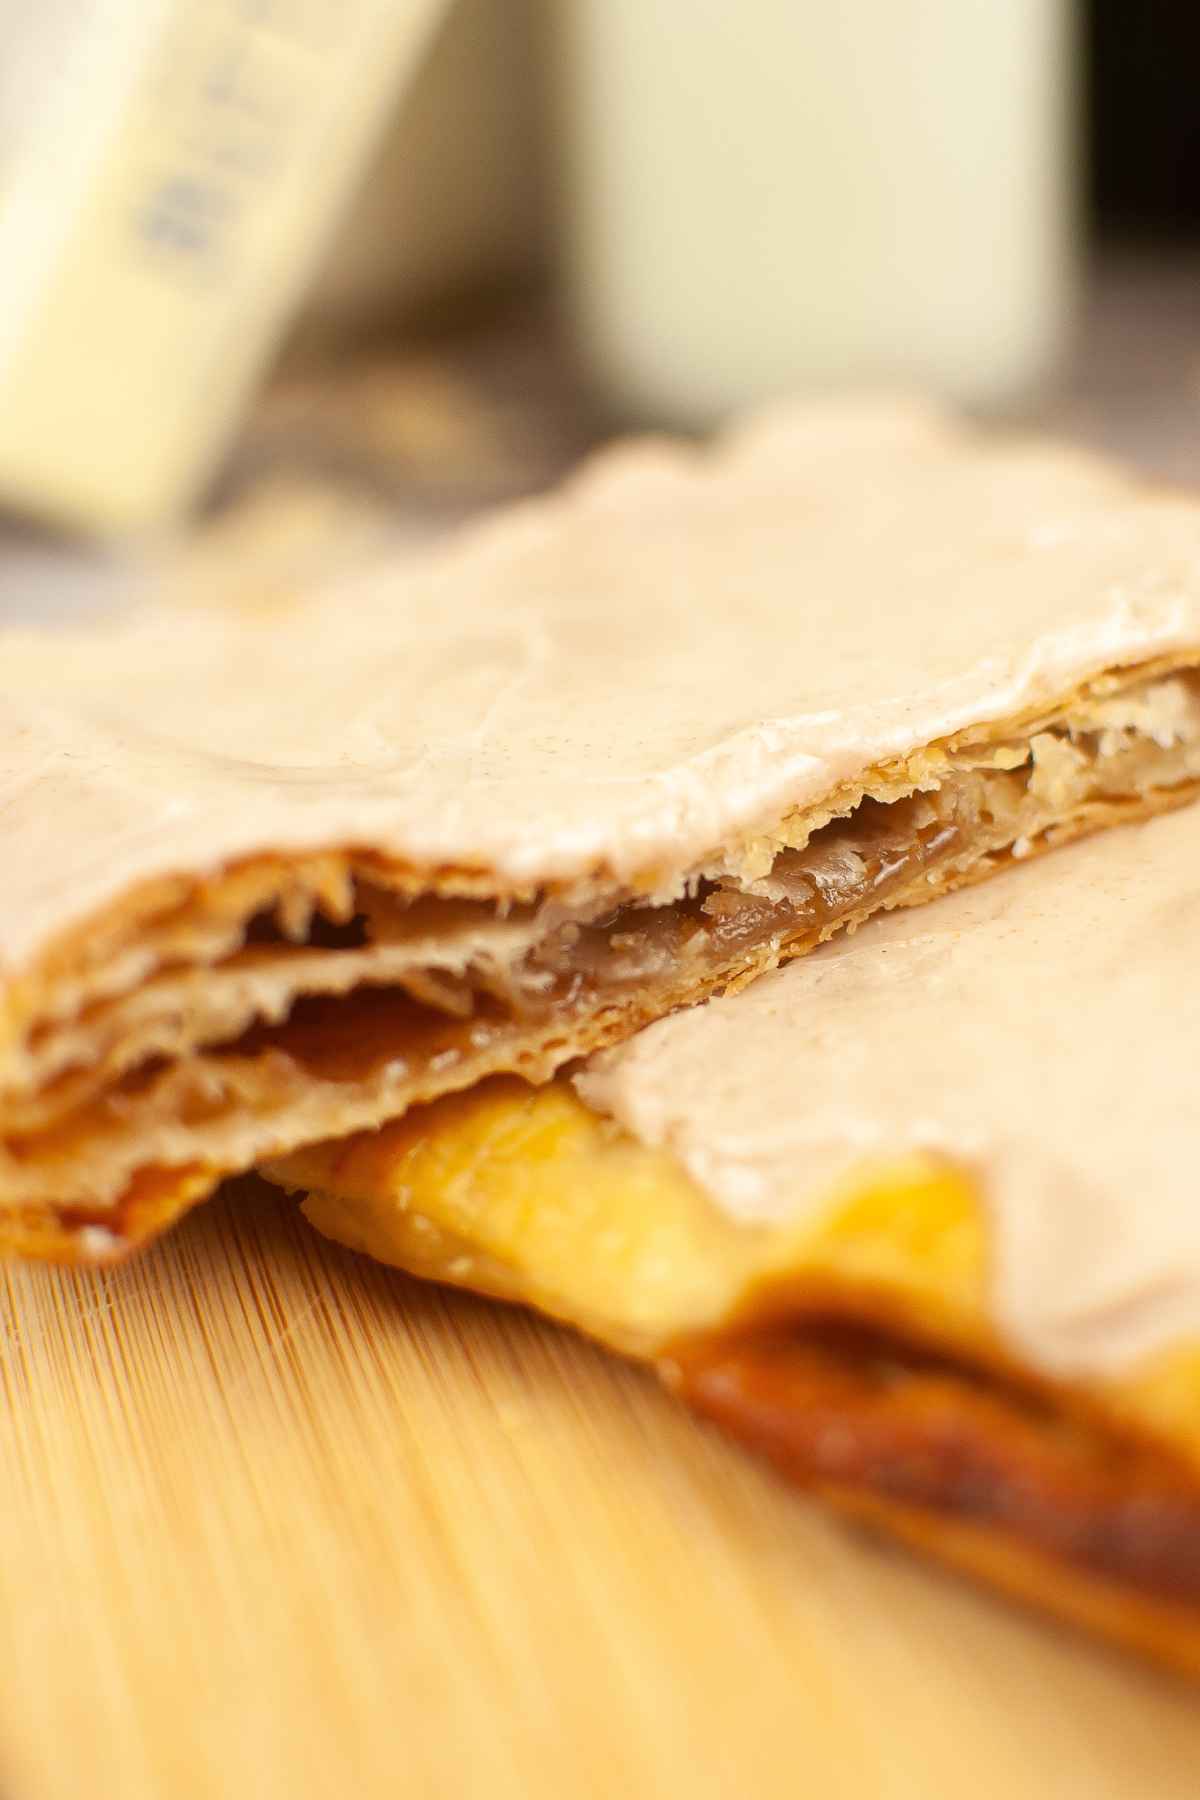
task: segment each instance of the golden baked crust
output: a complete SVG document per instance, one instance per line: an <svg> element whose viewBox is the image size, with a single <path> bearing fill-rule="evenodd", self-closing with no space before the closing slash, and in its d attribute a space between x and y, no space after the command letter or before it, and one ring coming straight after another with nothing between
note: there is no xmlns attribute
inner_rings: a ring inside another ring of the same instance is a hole
<svg viewBox="0 0 1200 1800"><path fill-rule="evenodd" d="M1035 1605L1193 1674L1200 1671L1200 1344L1185 1343L1101 1378L1069 1381L1038 1370L996 1325L989 1216L977 1181L966 1171L927 1155L900 1156L851 1169L816 1210L772 1225L740 1222L715 1207L668 1150L645 1146L582 1104L563 1080L533 1090L501 1079L419 1110L382 1131L305 1149L265 1172L301 1196L307 1217L330 1237L415 1273L530 1304L654 1365L684 1401L821 1498Z"/></svg>

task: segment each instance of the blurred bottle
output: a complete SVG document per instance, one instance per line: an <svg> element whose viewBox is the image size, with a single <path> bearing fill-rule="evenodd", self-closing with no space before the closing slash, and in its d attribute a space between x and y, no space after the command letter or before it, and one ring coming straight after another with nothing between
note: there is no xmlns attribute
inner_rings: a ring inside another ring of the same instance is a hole
<svg viewBox="0 0 1200 1800"><path fill-rule="evenodd" d="M697 0L556 0L557 123L563 161L560 217L567 308L584 360L611 409L629 418L704 426L735 407L787 389L873 380L918 382L962 402L996 407L1020 397L1052 370L1071 302L1076 244L1075 36L1072 0Z"/></svg>
<svg viewBox="0 0 1200 1800"><path fill-rule="evenodd" d="M244 398L301 298L332 228L448 0L101 0L13 0L0 19L0 502L99 531L125 531L164 523L197 494L237 421Z"/></svg>

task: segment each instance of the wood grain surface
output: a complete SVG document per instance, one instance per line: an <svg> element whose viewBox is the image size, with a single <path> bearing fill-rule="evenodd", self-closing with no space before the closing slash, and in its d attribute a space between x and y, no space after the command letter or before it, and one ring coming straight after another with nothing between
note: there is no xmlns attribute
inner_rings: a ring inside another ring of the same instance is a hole
<svg viewBox="0 0 1200 1800"><path fill-rule="evenodd" d="M1200 1764L1200 1705L1193 1691L997 1604L834 1523L688 1417L643 1373L521 1313L423 1287L324 1243L285 1201L250 1179L232 1186L144 1258L108 1273L7 1266L3 1320L5 1527L0 1544L0 1790L7 1799L350 1795L555 1800L568 1796L808 1796L868 1800L1194 1796Z"/></svg>

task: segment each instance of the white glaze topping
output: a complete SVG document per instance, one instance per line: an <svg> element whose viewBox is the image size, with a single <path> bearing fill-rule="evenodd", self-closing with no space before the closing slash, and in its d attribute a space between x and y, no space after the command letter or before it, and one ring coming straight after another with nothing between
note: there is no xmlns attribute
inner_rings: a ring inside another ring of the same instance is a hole
<svg viewBox="0 0 1200 1800"><path fill-rule="evenodd" d="M9 969L139 881L170 872L206 871L253 852L367 844L416 863L478 866L511 883L687 868L729 839L812 802L879 759L1041 702L1101 668L1200 644L1200 507L1147 494L1102 462L1058 448L983 440L912 407L840 403L761 419L709 454L653 442L609 453L558 497L513 508L431 556L387 566L281 613L147 611L102 631L9 635L0 667L0 799L5 863L0 892L0 966Z"/></svg>
<svg viewBox="0 0 1200 1800"><path fill-rule="evenodd" d="M1200 1335L1200 806L1106 833L917 910L891 913L729 998L668 1018L591 1063L579 1081L584 1097L648 1144L669 1146L721 1207L747 1222L791 1219L827 1206L830 1186L861 1158L919 1149L958 1159L979 1178L991 1218L997 1322L1035 1363L1059 1373L1107 1373L1161 1347Z"/></svg>

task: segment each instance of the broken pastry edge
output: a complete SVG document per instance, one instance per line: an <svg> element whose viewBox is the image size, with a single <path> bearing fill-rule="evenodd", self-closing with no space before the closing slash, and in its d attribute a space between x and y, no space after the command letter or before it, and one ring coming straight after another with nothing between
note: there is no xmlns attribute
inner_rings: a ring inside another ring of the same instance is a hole
<svg viewBox="0 0 1200 1800"><path fill-rule="evenodd" d="M157 1239L188 1212L211 1196L223 1178L223 1171L200 1163L170 1167L150 1165L138 1170L114 1206L108 1209L0 1207L0 1256L64 1266L102 1267L120 1262Z"/></svg>
<svg viewBox="0 0 1200 1800"><path fill-rule="evenodd" d="M1190 779L1122 799L1083 799L1067 815L1051 819L1036 839L1009 845L1006 831L922 872L920 866L891 892L870 895L816 931L803 931L709 969L703 980L693 976L641 1006L601 993L599 1004L564 1021L553 1010L543 1028L530 1032L507 1020L485 1031L481 1049L426 1060L415 1078L394 1035L373 1028L381 1048L370 1080L334 1067L307 1066L303 1044L296 1053L268 1054L262 1068L232 1046L216 1047L210 1059L201 1050L167 1065L159 1081L171 1085L131 1104L118 1092L100 1095L89 1110L55 1121L41 1168L35 1140L10 1139L10 1152L0 1147L0 1204L101 1208L115 1201L144 1161L170 1165L205 1159L233 1172L303 1143L379 1125L406 1108L505 1068L544 1081L564 1062L625 1038L666 1010L740 987L780 962L803 954L842 927L852 930L874 912L919 903L984 878L1018 855L1022 859L1102 828L1175 808L1193 797L1199 784ZM87 1141L90 1187L70 1193L69 1146ZM175 1087L200 1094L200 1124L193 1129L171 1098ZM389 990L366 983L339 1003L375 1001L386 1006ZM357 1021L368 1034L374 1021Z"/></svg>
<svg viewBox="0 0 1200 1800"><path fill-rule="evenodd" d="M31 1030L75 1019L89 1005L116 1000L135 990L147 973L164 966L210 967L237 942L236 930L263 909L298 902L318 912L333 896L348 894L355 879L378 885L406 899L471 899L511 908L549 898L567 908L672 903L699 880L754 877L779 853L801 847L826 824L849 817L866 799L886 804L934 787L951 769L951 758L972 750L1000 747L1012 738L1030 739L1040 728L1125 688L1200 672L1200 651L1192 646L1165 654L1099 663L1062 694L1041 699L1017 713L980 719L927 743L917 743L845 777L817 801L777 809L746 825L738 837L717 842L685 868L652 863L623 876L601 861L568 881L550 880L530 887L486 866L425 865L396 855L380 845L324 841L282 849L266 846L198 871L159 874L135 886L51 938L25 968L12 971L0 987L0 1099L32 1084L21 1054ZM88 980L115 958L137 958L138 939L156 926L167 926L163 953L119 987ZM186 946L207 928L217 930L217 947L211 957L188 958ZM333 897L329 916L338 917L340 903Z"/></svg>
<svg viewBox="0 0 1200 1800"><path fill-rule="evenodd" d="M399 1106L385 1086L349 1082L337 1083L338 1105L331 1114L322 1088L310 1094L311 1117L301 1108L287 1121L261 1107L233 1113L226 1138L217 1143L188 1141L178 1150L159 1144L147 1164L138 1158L135 1145L120 1169L120 1181L113 1199L60 1200L53 1167L43 1178L47 1198L0 1202L0 1235L4 1214L13 1211L27 1221L22 1235L52 1243L63 1232L63 1257L77 1261L82 1253L70 1244L72 1216L85 1217L84 1232L114 1206L146 1167L172 1169L204 1163L230 1175L247 1170L266 1158L281 1158L307 1145L385 1127L413 1109L465 1091L494 1076L512 1074L528 1082L547 1083L564 1064L623 1041L661 1015L660 1007L638 1013L612 1006L600 1008L569 1041L553 1017L539 1036L511 1051L507 1044L449 1071L440 1069L410 1092ZM947 864L932 882L920 870L881 907L870 903L845 914L827 929L798 938L734 968L719 971L699 989L682 990L667 1010L699 1002L718 992L733 993L772 968L802 956L841 930L852 931L880 911L916 905L987 879L1014 860L1011 846L984 856L966 869ZM1127 801L1089 804L1078 817L1057 825L1023 847L1020 860L1026 861L1098 832L1188 805L1200 792L1200 781L1155 791ZM65 1126L59 1126L55 1141L63 1143ZM179 1065L183 1077L194 1064Z"/></svg>
<svg viewBox="0 0 1200 1800"><path fill-rule="evenodd" d="M1133 1459L1143 1486L1109 1498L1109 1512L1182 1493L1186 1530L1196 1510L1195 1544L1200 1553L1200 1445L1183 1442L1184 1401L1200 1393L1200 1344L1157 1356L1111 1380L1069 1381L1035 1372L999 1334L989 1306L986 1205L975 1175L956 1164L920 1153L860 1165L846 1174L808 1225L794 1231L735 1226L686 1175L669 1150L648 1148L590 1109L561 1081L533 1092L504 1080L439 1103L378 1133L313 1148L264 1171L274 1182L302 1195L305 1215L326 1236L409 1272L529 1305L657 1368L660 1377L701 1416L720 1415L704 1392L703 1374L746 1343L790 1333L818 1349L846 1330L867 1333L898 1360L935 1358L957 1385L955 1426L968 1440L980 1412L1006 1405L1018 1427L1028 1412L1045 1421L1045 1457L1030 1457L1023 1474L1069 1480L1055 1457L1059 1437L1080 1441L1104 1474L1113 1450ZM1200 1674L1200 1612L1144 1575L1140 1580L1070 1554L1053 1552L1010 1527L961 1515L935 1481L921 1499L828 1479L815 1467L784 1472L840 1509L1075 1625L1095 1630L1189 1674ZM648 1198L657 1190L706 1258L739 1250L708 1287L677 1257L677 1309L669 1316L641 1295L620 1317L595 1299L596 1264L619 1249L631 1205L645 1231ZM542 1170L561 1205L582 1210L580 1245L537 1259L544 1246L529 1220L552 1205L528 1171ZM590 1147L623 1189L606 1238L577 1176ZM922 1441L914 1434L907 1449L920 1468ZM502 1219L517 1233L507 1243L495 1234ZM717 1416L726 1433L764 1447ZM567 1138L567 1153L556 1166L559 1136ZM1136 1533L1127 1560L1137 1570Z"/></svg>

